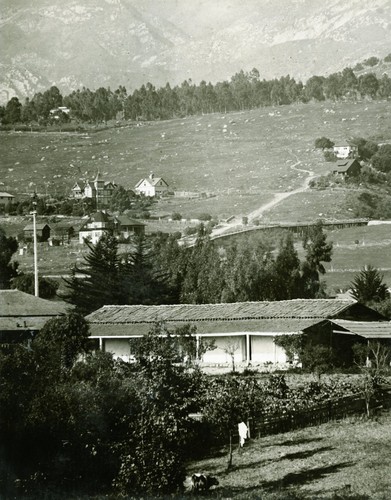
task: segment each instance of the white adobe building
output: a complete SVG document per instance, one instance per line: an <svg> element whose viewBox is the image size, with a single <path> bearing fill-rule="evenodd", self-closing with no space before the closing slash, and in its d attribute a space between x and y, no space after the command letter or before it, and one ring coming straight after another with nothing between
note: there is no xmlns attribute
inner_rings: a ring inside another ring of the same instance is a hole
<svg viewBox="0 0 391 500"><path fill-rule="evenodd" d="M352 300L326 299L297 299L284 301L205 304L187 304L148 306L138 305L121 306L117 305L105 306L85 317L90 325L91 338L96 340L102 350L112 353L114 357L128 361L132 359L131 340L146 334L158 323L162 323L172 333L176 327L190 324L196 327L196 339L204 338L213 340L216 348L205 353L200 361L206 364L230 363L231 358L228 347L235 345L234 362L283 364L287 362L285 350L274 343L275 336L307 333L318 341L333 342L343 352L351 341L357 342L361 337L391 339L391 323L375 311Z"/></svg>

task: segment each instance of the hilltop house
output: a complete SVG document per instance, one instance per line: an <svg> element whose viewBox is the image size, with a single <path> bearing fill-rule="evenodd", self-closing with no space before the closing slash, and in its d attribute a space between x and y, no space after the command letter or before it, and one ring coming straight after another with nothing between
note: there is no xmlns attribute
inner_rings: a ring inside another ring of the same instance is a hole
<svg viewBox="0 0 391 500"><path fill-rule="evenodd" d="M201 338L214 339L216 348L205 353L202 359L203 363L228 363L230 359L229 348L235 347L234 357L236 362L257 363L287 363L285 350L274 343L274 337L285 334L292 335L304 333L317 342L325 343L333 347L343 363L351 362L351 344L379 336L391 340L391 324L379 313L352 300L322 299L297 299L282 301L209 304L193 305L188 304L176 305L144 306L140 305L122 306L117 305L105 306L86 317L90 325L91 337L97 341L101 349L125 360L132 360L131 339L144 336L158 322L162 322L170 331L185 324L195 325L197 344Z"/></svg>
<svg viewBox="0 0 391 500"><path fill-rule="evenodd" d="M50 238L51 230L50 226L46 223L36 223L36 228L37 240L41 242L45 242ZM32 241L34 238L34 227L33 223L32 223L25 226L23 230L24 236L25 241Z"/></svg>
<svg viewBox="0 0 391 500"><path fill-rule="evenodd" d="M135 191L139 194L143 194L149 197L161 196L169 190L169 186L167 182L163 178L159 177L155 177L152 172L149 177L142 179L137 183L135 187Z"/></svg>
<svg viewBox="0 0 391 500"><path fill-rule="evenodd" d="M97 208L107 206L113 193L117 186L116 184L110 181L105 181L101 175L99 171L93 181L87 181L84 186L77 182L73 185L71 192L71 197L75 199L88 199L93 200Z"/></svg>
<svg viewBox="0 0 391 500"><path fill-rule="evenodd" d="M142 235L145 231L145 224L139 221L131 219L126 216L113 216L105 211L97 211L88 218L79 231L79 242L82 243L86 239L94 244L96 244L104 233L111 233L119 238L127 239L133 235Z"/></svg>
<svg viewBox="0 0 391 500"><path fill-rule="evenodd" d="M342 160L338 160L334 165L333 163L332 173L344 177L354 177L359 175L361 171L361 166L357 159L344 159Z"/></svg>
<svg viewBox="0 0 391 500"><path fill-rule="evenodd" d="M348 145L344 144L346 145L337 145L333 147L333 151L337 158L341 159L352 158L356 158L358 154L358 147L354 145Z"/></svg>
<svg viewBox="0 0 391 500"><path fill-rule="evenodd" d="M49 319L65 315L69 306L63 302L46 300L20 291L16 290L0 290L0 348L8 347L12 344L23 342L27 342L35 336Z"/></svg>

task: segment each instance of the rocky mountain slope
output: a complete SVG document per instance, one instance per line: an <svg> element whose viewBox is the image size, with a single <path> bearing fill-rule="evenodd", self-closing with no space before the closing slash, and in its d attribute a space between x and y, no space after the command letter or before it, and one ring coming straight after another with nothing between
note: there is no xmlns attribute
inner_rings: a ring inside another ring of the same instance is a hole
<svg viewBox="0 0 391 500"><path fill-rule="evenodd" d="M76 88L125 85L129 91L149 81L158 86L166 83L177 84L191 77L196 83L203 79L214 82L228 78L241 69L250 70L255 67L259 70L262 78L272 78L287 74L304 80L313 74L326 74L340 69L372 55L383 57L391 51L391 2L387 0L344 0L192 0L27 0L1 0L0 41L2 48L0 63L0 95L2 102L15 95L20 97L29 96L54 84L66 93Z"/></svg>

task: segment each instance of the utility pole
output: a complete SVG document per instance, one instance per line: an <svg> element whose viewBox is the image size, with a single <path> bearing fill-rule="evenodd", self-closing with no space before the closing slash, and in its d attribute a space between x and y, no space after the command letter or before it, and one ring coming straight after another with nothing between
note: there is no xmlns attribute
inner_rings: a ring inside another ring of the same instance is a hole
<svg viewBox="0 0 391 500"><path fill-rule="evenodd" d="M37 213L36 208L37 203L33 202L34 209L31 213L33 216L33 227L34 249L34 272L35 296L39 298L39 291L38 272L38 268L37 247L37 243L36 222L36 217Z"/></svg>

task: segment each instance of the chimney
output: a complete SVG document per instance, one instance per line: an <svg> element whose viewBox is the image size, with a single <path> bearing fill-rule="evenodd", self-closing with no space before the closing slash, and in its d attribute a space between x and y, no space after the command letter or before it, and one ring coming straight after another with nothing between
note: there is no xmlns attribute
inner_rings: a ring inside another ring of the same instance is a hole
<svg viewBox="0 0 391 500"><path fill-rule="evenodd" d="M152 180L154 179L154 174L155 173L151 172L149 177L151 181Z"/></svg>

